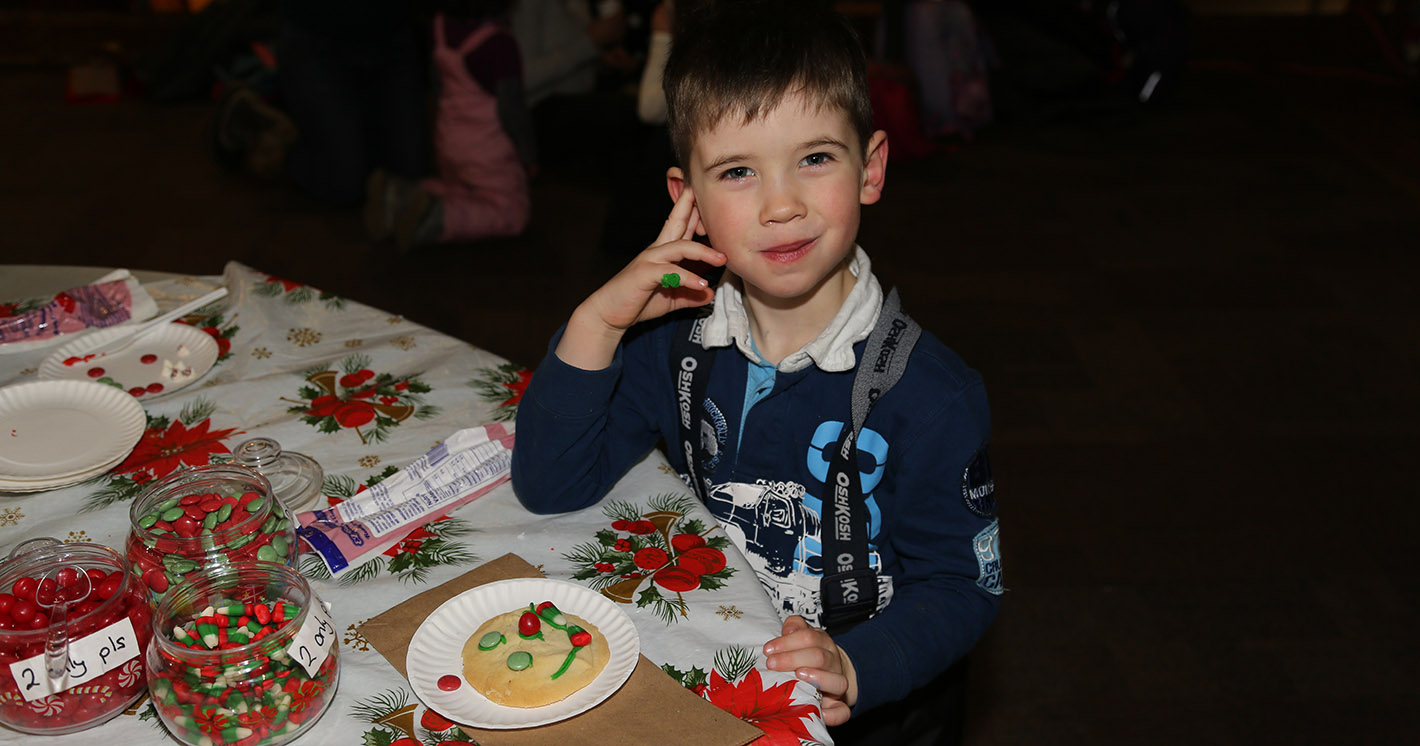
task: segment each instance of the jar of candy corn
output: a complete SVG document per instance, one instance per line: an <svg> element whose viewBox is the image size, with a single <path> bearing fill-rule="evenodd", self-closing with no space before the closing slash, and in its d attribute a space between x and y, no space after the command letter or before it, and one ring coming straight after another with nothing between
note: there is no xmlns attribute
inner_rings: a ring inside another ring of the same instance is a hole
<svg viewBox="0 0 1420 746"><path fill-rule="evenodd" d="M154 615L153 640L147 651L149 689L157 712L171 734L188 746L236 744L243 746L273 746L286 743L310 729L332 700L338 686L339 668L336 629L326 610L300 574L285 565L262 562L242 562L201 571L166 592Z"/></svg>
<svg viewBox="0 0 1420 746"><path fill-rule="evenodd" d="M146 689L143 651L151 638L151 597L126 558L106 546L86 543L65 544L53 539L34 539L17 546L0 568L0 723L22 732L50 735L79 731L103 723L131 706Z"/></svg>
<svg viewBox="0 0 1420 746"><path fill-rule="evenodd" d="M160 596L172 585L207 568L223 567L235 562L256 561L274 562L294 566L297 549L294 521L275 498L268 480L253 469L237 465L208 465L181 472L156 482L134 501L130 509L131 527L126 546L127 555L154 596Z"/></svg>

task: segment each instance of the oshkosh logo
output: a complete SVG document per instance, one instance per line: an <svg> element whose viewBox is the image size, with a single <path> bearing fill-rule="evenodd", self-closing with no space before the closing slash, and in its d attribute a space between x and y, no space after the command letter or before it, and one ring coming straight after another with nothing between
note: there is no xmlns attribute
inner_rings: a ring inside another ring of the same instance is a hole
<svg viewBox="0 0 1420 746"><path fill-rule="evenodd" d="M902 334L907 328L907 323L900 319L893 319L891 327L881 345L874 367L874 371L880 373L885 371L896 349Z"/></svg>
<svg viewBox="0 0 1420 746"><path fill-rule="evenodd" d="M682 428L689 429L691 417L691 387L692 375L697 366L696 360L689 355L681 359L677 383L677 396Z"/></svg>
<svg viewBox="0 0 1420 746"><path fill-rule="evenodd" d="M689 339L691 343L698 345L702 344L702 336L703 328L706 318L700 318L693 322Z"/></svg>
<svg viewBox="0 0 1420 746"><path fill-rule="evenodd" d="M836 538L841 541L851 540L852 533L848 489L848 474L839 471L836 476L834 491L834 521Z"/></svg>
<svg viewBox="0 0 1420 746"><path fill-rule="evenodd" d="M843 595L843 601L848 604L856 603L859 599L859 591L857 578L849 578L841 581L840 589Z"/></svg>

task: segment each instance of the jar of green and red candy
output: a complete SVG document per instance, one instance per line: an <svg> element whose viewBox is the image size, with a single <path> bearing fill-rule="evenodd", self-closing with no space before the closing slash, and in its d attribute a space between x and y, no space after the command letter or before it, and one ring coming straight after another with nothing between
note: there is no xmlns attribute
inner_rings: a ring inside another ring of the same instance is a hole
<svg viewBox="0 0 1420 746"><path fill-rule="evenodd" d="M162 722L176 739L190 746L273 746L286 743L307 731L323 713L335 695L339 678L338 646L333 622L301 574L283 565L255 561L208 570L172 588L160 602L154 617L154 639L147 652L148 680L152 701Z"/></svg>
<svg viewBox="0 0 1420 746"><path fill-rule="evenodd" d="M146 689L144 650L152 635L152 599L137 574L123 556L108 547L86 543L67 544L51 539L25 541L0 567L0 722L12 729L35 734L62 734L88 729L118 715L139 699ZM69 661L65 678L52 682L46 672L45 643L61 612L66 620L62 628ZM11 665L23 661L30 663L17 674Z"/></svg>
<svg viewBox="0 0 1420 746"><path fill-rule="evenodd" d="M298 552L294 521L277 500L267 479L255 470L239 465L210 465L179 472L153 484L130 507L131 527L126 546L127 555L155 597L164 594L171 586L206 569L226 566L234 562L263 561L293 566Z"/></svg>

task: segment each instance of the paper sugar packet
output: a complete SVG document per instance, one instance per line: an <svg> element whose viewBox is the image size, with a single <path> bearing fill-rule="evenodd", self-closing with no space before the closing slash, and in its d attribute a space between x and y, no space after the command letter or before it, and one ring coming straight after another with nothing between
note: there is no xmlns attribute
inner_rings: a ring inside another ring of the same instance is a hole
<svg viewBox="0 0 1420 746"><path fill-rule="evenodd" d="M388 478L329 509L298 513L298 534L336 578L375 557L404 538L413 529L474 500L510 479L514 427L512 423L500 423L459 430L427 453Z"/></svg>

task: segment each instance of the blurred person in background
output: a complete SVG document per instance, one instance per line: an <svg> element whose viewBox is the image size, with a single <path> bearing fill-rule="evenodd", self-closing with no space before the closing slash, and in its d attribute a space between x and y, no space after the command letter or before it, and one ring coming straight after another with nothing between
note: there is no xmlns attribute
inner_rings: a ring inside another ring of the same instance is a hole
<svg viewBox="0 0 1420 746"><path fill-rule="evenodd" d="M431 244L518 235L525 229L530 215L529 178L536 166L536 146L525 102L519 47L508 26L507 13L514 0L453 0L442 4L432 23L432 55L438 91L434 135L437 175L417 182L378 170L370 178L365 209L366 227L373 240L393 237L400 250Z"/></svg>

